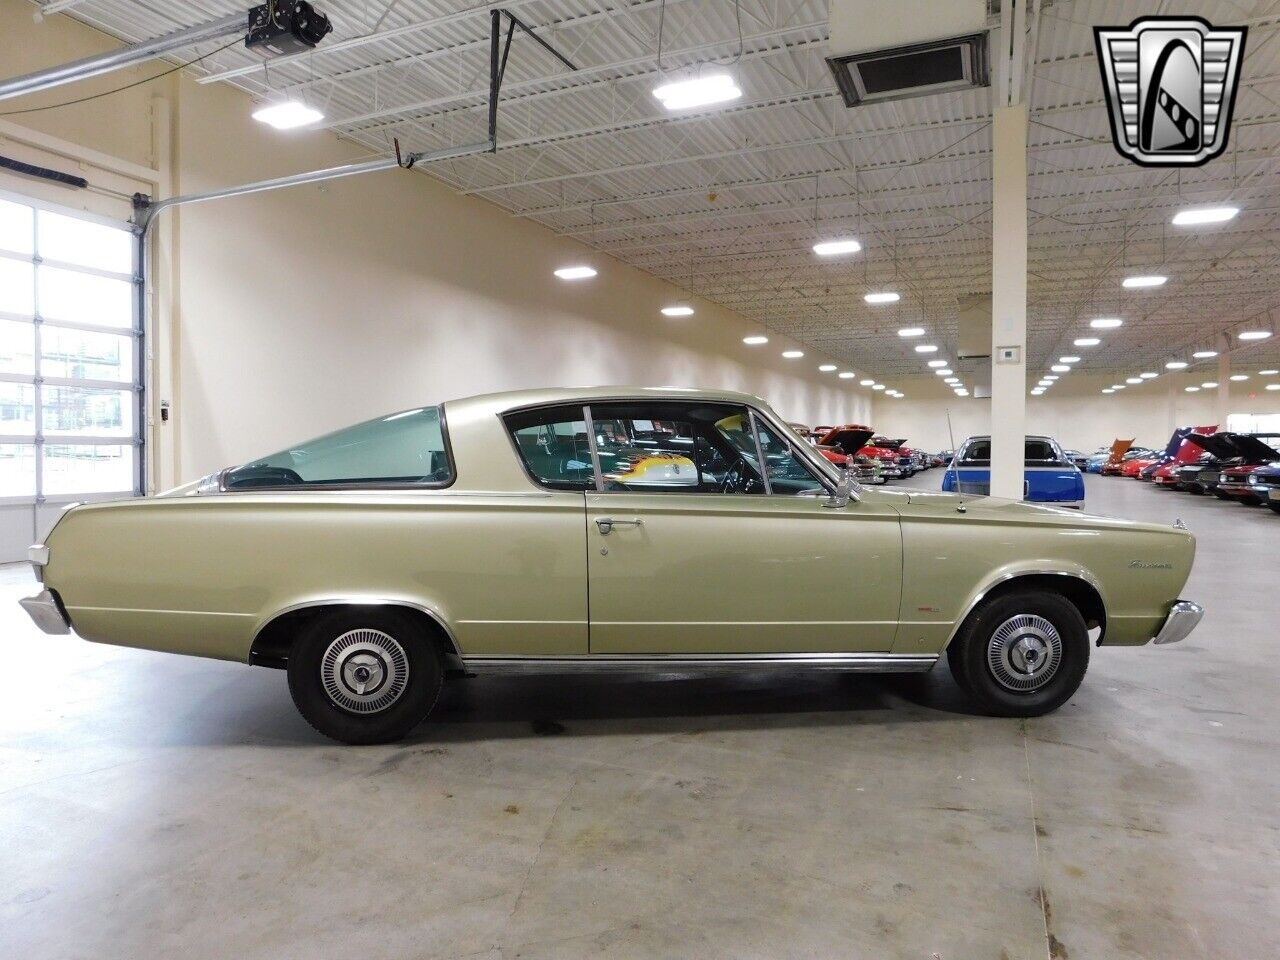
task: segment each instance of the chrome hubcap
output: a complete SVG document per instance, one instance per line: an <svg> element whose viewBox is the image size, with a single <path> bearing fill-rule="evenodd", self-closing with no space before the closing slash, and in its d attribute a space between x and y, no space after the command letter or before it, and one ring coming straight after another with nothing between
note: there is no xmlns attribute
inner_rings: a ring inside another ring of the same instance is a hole
<svg viewBox="0 0 1280 960"><path fill-rule="evenodd" d="M996 628L989 642L987 656L988 665L996 681L1005 688L1017 692L1031 692L1046 684L1055 674L1061 662L1063 643L1058 631L1049 620L1035 615L1021 614L1010 618Z"/></svg>
<svg viewBox="0 0 1280 960"><path fill-rule="evenodd" d="M320 666L322 683L329 697L336 705L349 712L363 714L379 712L388 708L398 700L408 684L408 659L402 646L390 635L376 629L362 628L349 631L336 638L325 651Z"/></svg>

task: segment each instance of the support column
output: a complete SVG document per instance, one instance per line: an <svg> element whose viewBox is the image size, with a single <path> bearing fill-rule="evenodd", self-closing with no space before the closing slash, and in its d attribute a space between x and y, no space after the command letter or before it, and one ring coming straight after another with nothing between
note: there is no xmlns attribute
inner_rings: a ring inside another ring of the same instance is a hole
<svg viewBox="0 0 1280 960"><path fill-rule="evenodd" d="M1023 495L1025 454L1027 265L1028 257L1027 188L1027 147L1028 113L1025 103L996 107L993 122L993 216L991 422L991 496L1022 500Z"/></svg>
<svg viewBox="0 0 1280 960"><path fill-rule="evenodd" d="M1226 431L1229 408L1231 361L1230 354L1226 349L1219 352L1218 361L1216 400L1216 414L1219 430Z"/></svg>

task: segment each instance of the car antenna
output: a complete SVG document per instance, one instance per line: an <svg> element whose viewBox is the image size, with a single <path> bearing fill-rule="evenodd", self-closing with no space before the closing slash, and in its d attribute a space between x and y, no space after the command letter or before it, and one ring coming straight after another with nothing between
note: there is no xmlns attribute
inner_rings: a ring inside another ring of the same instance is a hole
<svg viewBox="0 0 1280 960"><path fill-rule="evenodd" d="M949 437L952 453L952 462L946 469L954 469L957 495L958 495L957 512L966 514L966 509L964 505L962 484L957 462L958 452L954 440L954 434L951 421L949 408L946 408L946 415Z"/></svg>

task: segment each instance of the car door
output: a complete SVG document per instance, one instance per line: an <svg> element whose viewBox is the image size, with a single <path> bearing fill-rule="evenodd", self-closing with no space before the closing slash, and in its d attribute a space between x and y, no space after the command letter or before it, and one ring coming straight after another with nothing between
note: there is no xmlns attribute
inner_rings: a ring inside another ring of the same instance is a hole
<svg viewBox="0 0 1280 960"><path fill-rule="evenodd" d="M889 651L897 624L901 582L901 540L897 513L886 505L862 501L837 510L825 507L826 489L782 428L770 426L745 407L704 403L595 404L588 413L601 482L597 491L586 493L589 595L590 647L592 654L749 654Z"/></svg>

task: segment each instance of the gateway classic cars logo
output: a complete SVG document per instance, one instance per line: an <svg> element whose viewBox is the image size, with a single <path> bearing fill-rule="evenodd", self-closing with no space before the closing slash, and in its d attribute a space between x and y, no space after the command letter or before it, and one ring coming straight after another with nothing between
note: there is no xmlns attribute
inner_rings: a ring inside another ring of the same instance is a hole
<svg viewBox="0 0 1280 960"><path fill-rule="evenodd" d="M1142 17L1127 27L1095 27L1095 37L1115 147L1121 153L1142 166L1199 166L1220 155L1226 146L1247 28L1216 28L1198 17Z"/></svg>

